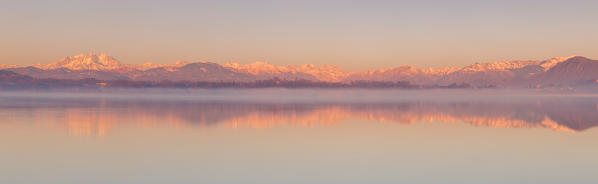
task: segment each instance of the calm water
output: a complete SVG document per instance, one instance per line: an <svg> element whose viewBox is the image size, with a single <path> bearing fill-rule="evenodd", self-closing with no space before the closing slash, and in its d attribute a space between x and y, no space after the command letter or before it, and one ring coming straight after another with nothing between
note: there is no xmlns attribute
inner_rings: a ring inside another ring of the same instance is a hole
<svg viewBox="0 0 598 184"><path fill-rule="evenodd" d="M403 91L275 90L201 90L197 91L157 92L55 93L0 93L0 183L598 183L598 97L591 95L567 95L518 93L498 94L486 91L479 91L468 94L458 91Z"/></svg>

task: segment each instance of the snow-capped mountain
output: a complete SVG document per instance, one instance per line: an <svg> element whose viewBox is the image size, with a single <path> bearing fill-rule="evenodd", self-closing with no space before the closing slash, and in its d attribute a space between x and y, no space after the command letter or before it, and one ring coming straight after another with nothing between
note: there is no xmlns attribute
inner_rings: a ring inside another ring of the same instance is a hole
<svg viewBox="0 0 598 184"><path fill-rule="evenodd" d="M524 83L537 74L543 73L552 67L572 57L557 57L551 59L539 61L508 61L484 63L476 63L448 73L440 78L436 83L443 85L454 83L466 83L478 86L491 85L501 86L510 85L519 85Z"/></svg>
<svg viewBox="0 0 598 184"><path fill-rule="evenodd" d="M342 79L346 82L355 81L382 81L389 82L404 81L408 81L415 84L427 84L425 85L433 84L441 77L458 69L455 68L448 68L434 69L430 68L426 69L419 69L415 67L407 65L398 67L386 69L382 69L370 71L360 72L356 72L349 74L346 78Z"/></svg>
<svg viewBox="0 0 598 184"><path fill-rule="evenodd" d="M77 79L94 78L100 80L116 80L159 81L165 80L176 81L241 82L248 82L276 78L284 80L301 80L349 83L353 81L402 82L406 81L412 84L429 86L440 85L461 84L465 83L475 87L494 86L532 86L550 84L564 84L595 83L598 78L598 62L582 57L558 57L546 60L532 61L505 61L499 62L477 63L460 68L442 68L438 69L428 68L422 69L407 65L393 68L356 72L348 72L337 66L325 65L317 66L310 64L282 66L278 66L265 62L257 62L249 64L231 63L221 64L206 62L192 62L178 61L172 64L155 64L151 63L137 64L123 64L115 58L105 54L87 54L65 57L57 62L44 65L39 64L34 66L20 67L9 65L0 65L0 69L11 71L36 78Z"/></svg>
<svg viewBox="0 0 598 184"><path fill-rule="evenodd" d="M275 77L283 79L292 80L296 79L315 80L331 82L337 82L339 81L348 75L348 73L339 67L335 66L328 65L316 66L312 64L295 65L285 66L276 66L266 62L256 62L249 64L227 63L223 66L234 69L239 72L253 75L260 79L267 79Z"/></svg>
<svg viewBox="0 0 598 184"><path fill-rule="evenodd" d="M64 68L72 70L97 70L95 71L104 70L113 70L121 68L122 66L120 62L112 57L105 54L98 54L100 55L92 54L81 55L73 56L68 56L64 58L57 62L44 65L39 64L34 67L45 70Z"/></svg>
<svg viewBox="0 0 598 184"><path fill-rule="evenodd" d="M10 65L4 64L0 64L0 69L4 69L13 68L19 67L16 65Z"/></svg>

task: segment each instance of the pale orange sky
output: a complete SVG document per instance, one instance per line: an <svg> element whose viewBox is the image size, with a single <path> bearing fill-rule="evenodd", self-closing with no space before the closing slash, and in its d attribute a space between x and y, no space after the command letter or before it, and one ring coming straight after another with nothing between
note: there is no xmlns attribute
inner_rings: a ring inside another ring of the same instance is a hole
<svg viewBox="0 0 598 184"><path fill-rule="evenodd" d="M596 1L501 1L497 0L475 1L306 1L260 1L128 1L26 2L18 1L0 2L0 63L25 65L54 62L65 56L87 53L108 53L124 63L171 63L177 60L245 63L264 61L279 65L311 63L318 65L325 64L338 65L350 71L398 66L407 64L423 67L462 66L477 62L483 62L520 59L545 59L558 56L580 55L596 59L598 54L598 14Z"/></svg>

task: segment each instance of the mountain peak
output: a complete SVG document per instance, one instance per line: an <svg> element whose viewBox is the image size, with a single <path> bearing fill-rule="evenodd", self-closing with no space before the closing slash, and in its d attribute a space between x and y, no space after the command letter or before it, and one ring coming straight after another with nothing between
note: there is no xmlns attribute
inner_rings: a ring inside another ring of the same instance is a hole
<svg viewBox="0 0 598 184"><path fill-rule="evenodd" d="M564 61L566 62L571 61L575 62L579 62L592 61L591 59L581 56L572 56L574 57L570 57L566 60Z"/></svg>
<svg viewBox="0 0 598 184"><path fill-rule="evenodd" d="M292 76L289 78L295 78L302 75L307 75L312 76L319 80L324 81L339 81L343 78L347 76L347 72L337 66L331 65L325 65L317 66L313 64L290 65L286 66L282 66L274 65L267 62L260 61L248 64L232 63L227 63L222 66L224 66L233 69L237 71L254 75L275 75Z"/></svg>
<svg viewBox="0 0 598 184"><path fill-rule="evenodd" d="M545 84L571 85L586 84L593 84L595 85L598 81L598 61L589 59L585 57L579 56L575 56L557 64L544 73L543 73L536 78L536 82L540 84L544 83Z"/></svg>
<svg viewBox="0 0 598 184"><path fill-rule="evenodd" d="M1 64L0 65L0 69L7 69L12 68L16 68L19 66L15 65Z"/></svg>
<svg viewBox="0 0 598 184"><path fill-rule="evenodd" d="M73 70L108 70L117 69L121 67L121 63L114 58L106 54L94 54L88 53L90 54L82 54L74 56L69 56L65 57L58 62L52 63L45 65L39 65L36 67L43 69L52 69L65 68Z"/></svg>

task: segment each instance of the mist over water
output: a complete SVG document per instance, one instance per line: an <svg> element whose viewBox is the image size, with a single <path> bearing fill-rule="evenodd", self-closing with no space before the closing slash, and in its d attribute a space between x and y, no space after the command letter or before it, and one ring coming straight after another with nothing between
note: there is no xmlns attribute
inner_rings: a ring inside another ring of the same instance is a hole
<svg viewBox="0 0 598 184"><path fill-rule="evenodd" d="M588 98L594 98L598 96L592 89L566 90L515 89L440 89L418 90L394 89L329 89L307 88L292 89L284 88L263 88L249 89L245 88L197 89L148 88L116 88L114 89L86 90L73 91L69 90L29 91L1 91L0 97L9 98L13 97L27 99L81 99L85 100L102 99L106 100L115 99L160 101L212 102L235 103L349 103L359 102L364 103L416 101L460 101L477 100L490 101L551 99L555 97Z"/></svg>
<svg viewBox="0 0 598 184"><path fill-rule="evenodd" d="M52 183L162 183L166 182L189 183L205 182L210 183L362 183L366 182L385 183L405 182L410 183L593 183L597 182L598 150L594 145L598 139L598 97L593 94L503 90L397 90L229 89L210 90L128 90L93 92L0 92L0 164L0 183L37 183L42 181Z"/></svg>

